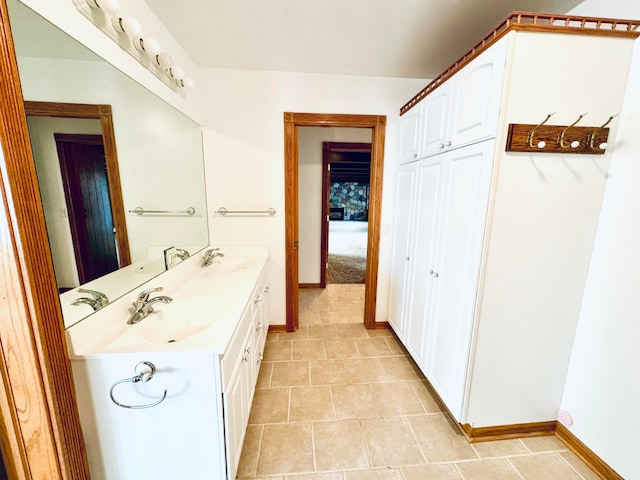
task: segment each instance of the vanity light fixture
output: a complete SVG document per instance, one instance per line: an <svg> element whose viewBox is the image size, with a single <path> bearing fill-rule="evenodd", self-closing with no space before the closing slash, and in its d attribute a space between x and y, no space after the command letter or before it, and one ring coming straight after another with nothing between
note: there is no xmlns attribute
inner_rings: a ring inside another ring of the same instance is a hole
<svg viewBox="0 0 640 480"><path fill-rule="evenodd" d="M119 0L85 0L87 4L90 7L94 9L99 9L104 11L112 15L114 15L119 9Z"/></svg>
<svg viewBox="0 0 640 480"><path fill-rule="evenodd" d="M155 63L159 66L163 68L164 70L168 70L172 65L173 64L173 60L172 58L168 53L164 52L159 52L161 53L156 54L154 58Z"/></svg>
<svg viewBox="0 0 640 480"><path fill-rule="evenodd" d="M168 68L168 74L177 81L181 80L185 77L185 73L183 69L179 66L175 65L173 65Z"/></svg>
<svg viewBox="0 0 640 480"><path fill-rule="evenodd" d="M125 33L131 36L136 37L140 35L142 31L142 27L140 23L135 19L130 17L123 17L116 15L111 18L111 22L115 31L119 33Z"/></svg>
<svg viewBox="0 0 640 480"><path fill-rule="evenodd" d="M142 38L144 37L136 37L133 41L133 45L139 52L148 54L152 58L156 56L160 51L160 46L158 42L154 38L150 37Z"/></svg>
<svg viewBox="0 0 640 480"><path fill-rule="evenodd" d="M193 88L195 84L194 80L189 77L185 77L177 82L177 83L180 87L189 88L189 89Z"/></svg>
<svg viewBox="0 0 640 480"><path fill-rule="evenodd" d="M159 43L153 37L146 37L142 35L143 28L139 21L134 18L122 16L118 13L120 5L118 0L74 0L77 9L97 27L135 58L143 65L150 70L160 79L173 89L180 88L193 88L194 84L193 79L187 77L183 68L174 64L172 57L166 52L161 52ZM130 43L122 41L122 35L127 35L130 39ZM108 28L109 22L113 29Z"/></svg>

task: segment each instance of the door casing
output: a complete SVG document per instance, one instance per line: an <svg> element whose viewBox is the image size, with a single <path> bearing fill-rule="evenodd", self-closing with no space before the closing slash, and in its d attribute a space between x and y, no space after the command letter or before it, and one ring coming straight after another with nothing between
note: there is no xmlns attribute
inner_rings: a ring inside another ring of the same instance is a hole
<svg viewBox="0 0 640 480"><path fill-rule="evenodd" d="M377 322L375 316L380 235L381 204L386 116L378 115L334 114L302 113L284 112L285 170L285 246L286 330L290 332L297 331L299 324L298 293L298 133L299 127L337 127L372 128L371 149L370 201L369 208L366 275L365 281L364 324L367 329L388 328L388 322Z"/></svg>

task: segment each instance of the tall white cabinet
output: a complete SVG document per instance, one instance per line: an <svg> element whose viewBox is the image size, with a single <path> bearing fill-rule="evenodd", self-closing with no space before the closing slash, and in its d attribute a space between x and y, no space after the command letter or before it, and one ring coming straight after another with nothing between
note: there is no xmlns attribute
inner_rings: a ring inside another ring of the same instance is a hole
<svg viewBox="0 0 640 480"><path fill-rule="evenodd" d="M593 125L599 125L621 106L633 39L512 30L442 84L401 117L402 144L399 160L389 323L458 422L474 428L554 421L559 407L608 168L608 155L584 155L504 152L508 123L538 124L551 108L557 111L554 124L570 125L581 110L588 109ZM593 68L594 55L607 64Z"/></svg>

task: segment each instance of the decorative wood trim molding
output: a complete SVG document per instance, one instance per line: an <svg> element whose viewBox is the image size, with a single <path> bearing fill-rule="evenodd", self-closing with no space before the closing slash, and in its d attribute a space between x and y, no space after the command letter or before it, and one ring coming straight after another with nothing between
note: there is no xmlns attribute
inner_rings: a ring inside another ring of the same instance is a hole
<svg viewBox="0 0 640 480"><path fill-rule="evenodd" d="M0 192L2 203L0 207L0 276L0 297L7 300L0 303L0 373L2 380L0 404L2 408L3 433L12 436L3 441L4 458L8 471L17 478L44 478L52 480L90 479L88 463L76 404L72 373L65 342L62 316L32 156L16 59L13 49L6 3L0 0L0 87L0 139L2 146L0 157Z"/></svg>
<svg viewBox="0 0 640 480"><path fill-rule="evenodd" d="M469 424L459 425L462 432L470 443L500 440L516 438L554 435L556 428L556 421L549 421L545 422L540 422L483 427L475 428L470 426Z"/></svg>
<svg viewBox="0 0 640 480"><path fill-rule="evenodd" d="M46 102L24 101L26 115L48 117L86 119L96 119L100 121L106 164L110 198L118 252L120 267L125 267L131 263L130 251L129 247L124 205L120 177L111 106L103 104L82 104L55 102Z"/></svg>
<svg viewBox="0 0 640 480"><path fill-rule="evenodd" d="M640 21L632 20L559 15L520 11L514 11L487 35L439 75L400 109L400 116L416 105L425 97L497 41L511 31L523 31L544 32L636 38L640 35Z"/></svg>
<svg viewBox="0 0 640 480"><path fill-rule="evenodd" d="M588 466L602 478L610 480L625 480L621 476L581 441L561 423L557 421L557 427L555 433L558 438Z"/></svg>
<svg viewBox="0 0 640 480"><path fill-rule="evenodd" d="M285 281L287 294L286 319L287 331L296 331L298 327L298 308L297 301L291 301L292 297L297 299L298 279L298 256L293 244L298 240L298 186L298 127L305 126L372 128L372 144L368 236L364 316L364 324L367 329L379 328L378 323L382 327L387 322L376 322L375 315L379 253L381 205L386 116L372 115L300 113L284 112L285 154L285 263L286 277Z"/></svg>
<svg viewBox="0 0 640 480"><path fill-rule="evenodd" d="M318 283L300 283L298 286L299 289L322 288L325 288L322 284Z"/></svg>

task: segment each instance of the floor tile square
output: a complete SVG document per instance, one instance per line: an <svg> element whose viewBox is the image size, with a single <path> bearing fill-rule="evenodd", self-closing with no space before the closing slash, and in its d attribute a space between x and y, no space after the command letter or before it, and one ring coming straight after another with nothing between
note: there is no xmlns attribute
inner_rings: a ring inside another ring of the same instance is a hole
<svg viewBox="0 0 640 480"><path fill-rule="evenodd" d="M406 417L426 458L430 463L439 462L450 462L462 460L470 460L479 458L475 451L460 432L456 426L444 415L422 415Z"/></svg>
<svg viewBox="0 0 640 480"><path fill-rule="evenodd" d="M309 386L309 361L282 361L274 363L271 382L272 387L299 386Z"/></svg>
<svg viewBox="0 0 640 480"><path fill-rule="evenodd" d="M424 459L412 432L404 417L389 417L391 418L367 419L360 420L363 428L372 467L397 467L426 463Z"/></svg>
<svg viewBox="0 0 640 480"><path fill-rule="evenodd" d="M325 385L346 384L349 380L345 366L344 360L338 359L334 359L330 360L310 360L311 380L311 385Z"/></svg>
<svg viewBox="0 0 640 480"><path fill-rule="evenodd" d="M294 473L312 473L314 469L313 454L312 429L310 423L296 423L290 424L264 425L260 456L258 462L257 475L272 475Z"/></svg>
<svg viewBox="0 0 640 480"><path fill-rule="evenodd" d="M331 386L333 402L337 419L352 419L378 417L380 416L378 403L375 398L369 384L350 384L348 385L335 385Z"/></svg>
<svg viewBox="0 0 640 480"><path fill-rule="evenodd" d="M407 415L424 414L425 412L418 398L408 382L394 382L390 383L375 383L370 385L378 406L378 410L382 416L398 416Z"/></svg>
<svg viewBox="0 0 640 480"><path fill-rule="evenodd" d="M315 340L301 340L293 341L293 349L292 356L293 360L326 359L325 343L320 338Z"/></svg>
<svg viewBox="0 0 640 480"><path fill-rule="evenodd" d="M249 424L283 423L288 421L289 407L289 388L271 388L269 389L257 389L254 395L253 402L249 418Z"/></svg>
<svg viewBox="0 0 640 480"><path fill-rule="evenodd" d="M328 386L314 386L312 387L292 387L290 393L290 404L289 421L292 422L335 419L335 415L333 406L331 388Z"/></svg>
<svg viewBox="0 0 640 480"><path fill-rule="evenodd" d="M338 420L340 421L318 422L313 423L313 429L316 470L321 471L335 471L339 470L369 468L369 461L363 432L358 420Z"/></svg>

